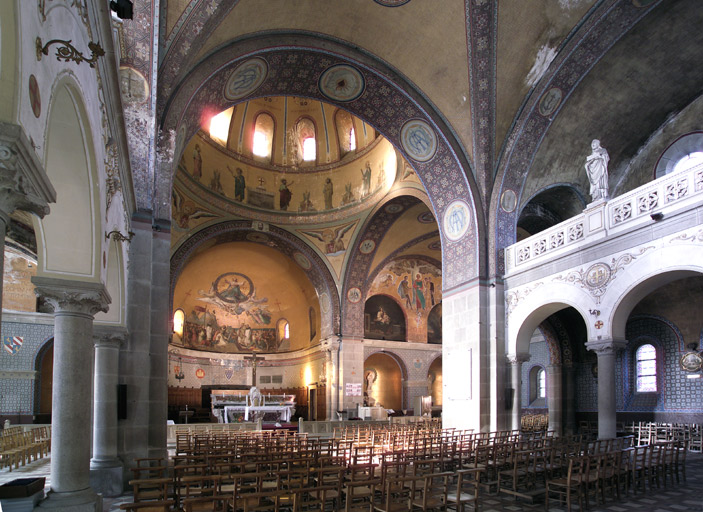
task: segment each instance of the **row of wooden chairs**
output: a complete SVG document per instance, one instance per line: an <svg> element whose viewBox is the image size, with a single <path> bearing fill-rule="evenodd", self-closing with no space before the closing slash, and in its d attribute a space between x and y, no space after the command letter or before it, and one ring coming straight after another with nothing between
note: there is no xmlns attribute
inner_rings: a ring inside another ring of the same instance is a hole
<svg viewBox="0 0 703 512"><path fill-rule="evenodd" d="M690 450L700 452L703 450L703 424L681 423L643 422L631 422L622 426L625 432L635 436L639 444L650 444L659 442L675 440L678 441L688 441Z"/></svg>
<svg viewBox="0 0 703 512"><path fill-rule="evenodd" d="M548 428L548 424L549 418L548 414L526 414L521 416L521 430L526 432L541 431L546 431Z"/></svg>
<svg viewBox="0 0 703 512"><path fill-rule="evenodd" d="M0 470L6 468L12 471L14 465L17 470L21 464L23 466L33 461L36 461L48 456L51 445L51 433L49 425L26 430L21 426L5 428L0 436Z"/></svg>

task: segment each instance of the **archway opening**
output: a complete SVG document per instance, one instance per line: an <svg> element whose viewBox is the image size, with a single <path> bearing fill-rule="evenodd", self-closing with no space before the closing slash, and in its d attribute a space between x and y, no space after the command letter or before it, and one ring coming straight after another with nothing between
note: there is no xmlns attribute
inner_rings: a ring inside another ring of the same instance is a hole
<svg viewBox="0 0 703 512"><path fill-rule="evenodd" d="M374 407L381 407L385 409L403 410L402 375L400 368L394 358L385 353L381 352L372 355L367 358L364 364L364 375L365 379L364 388L364 399L367 406Z"/></svg>

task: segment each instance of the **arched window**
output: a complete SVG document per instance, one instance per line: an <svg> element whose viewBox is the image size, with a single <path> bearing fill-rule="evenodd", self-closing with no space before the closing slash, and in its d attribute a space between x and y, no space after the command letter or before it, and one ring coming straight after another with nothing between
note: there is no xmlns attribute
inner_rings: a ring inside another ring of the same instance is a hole
<svg viewBox="0 0 703 512"><path fill-rule="evenodd" d="M703 152L692 152L683 157L678 160L674 166L673 171L674 172L686 171L687 170L697 166L703 164Z"/></svg>
<svg viewBox="0 0 703 512"><path fill-rule="evenodd" d="M340 153L342 156L356 149L356 137L352 115L343 110L338 110L335 116L335 120L340 149Z"/></svg>
<svg viewBox="0 0 703 512"><path fill-rule="evenodd" d="M657 392L657 378L656 355L656 350L654 346L650 344L642 344L636 351L635 357L636 371L636 392Z"/></svg>
<svg viewBox="0 0 703 512"><path fill-rule="evenodd" d="M540 368L537 373L537 398L546 398L546 373L544 369Z"/></svg>
<svg viewBox="0 0 703 512"><path fill-rule="evenodd" d="M289 322L285 319L280 319L277 324L277 334L279 342L290 339L290 327Z"/></svg>
<svg viewBox="0 0 703 512"><path fill-rule="evenodd" d="M316 136L314 123L309 118L303 118L298 122L297 127L299 150L299 154L301 155L304 162L314 162L316 159Z"/></svg>
<svg viewBox="0 0 703 512"><path fill-rule="evenodd" d="M699 131L685 134L674 141L661 155L655 167L655 178L659 178L666 175L676 172L683 172L699 165L703 164L703 132Z"/></svg>
<svg viewBox="0 0 703 512"><path fill-rule="evenodd" d="M212 117L210 121L209 132L210 137L219 144L226 147L227 145L230 124L233 113L234 107L230 107L230 108Z"/></svg>
<svg viewBox="0 0 703 512"><path fill-rule="evenodd" d="M256 156L264 158L271 158L274 131L274 121L272 117L265 113L261 113L256 118L254 131L252 152Z"/></svg>
<svg viewBox="0 0 703 512"><path fill-rule="evenodd" d="M530 369L529 378L529 402L531 404L537 400L542 400L546 399L546 370L541 366L535 366Z"/></svg>

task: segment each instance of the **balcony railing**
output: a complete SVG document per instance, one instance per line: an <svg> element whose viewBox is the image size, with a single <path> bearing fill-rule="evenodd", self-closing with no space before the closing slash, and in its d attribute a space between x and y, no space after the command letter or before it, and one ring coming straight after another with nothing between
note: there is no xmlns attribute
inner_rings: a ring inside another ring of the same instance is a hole
<svg viewBox="0 0 703 512"><path fill-rule="evenodd" d="M652 215L658 213L665 215L690 207L697 203L703 202L703 163L687 170L664 176L613 199L590 205L580 214L537 234L516 243L506 248L505 255L506 276L538 265L558 255L562 255L578 248L605 237L638 228L645 224L652 222Z"/></svg>

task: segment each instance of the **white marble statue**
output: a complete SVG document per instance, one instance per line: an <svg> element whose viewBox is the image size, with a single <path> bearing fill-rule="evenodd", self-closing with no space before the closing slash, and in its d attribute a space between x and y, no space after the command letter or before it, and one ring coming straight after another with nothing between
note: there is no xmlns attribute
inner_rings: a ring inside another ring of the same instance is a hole
<svg viewBox="0 0 703 512"><path fill-rule="evenodd" d="M262 396L260 390L255 386L251 386L249 393L249 401L251 406L258 406L262 405Z"/></svg>
<svg viewBox="0 0 703 512"><path fill-rule="evenodd" d="M585 167L590 184L590 193L593 202L608 199L608 168L609 156L606 150L600 144L600 140L594 139L591 144L592 152L586 159Z"/></svg>

